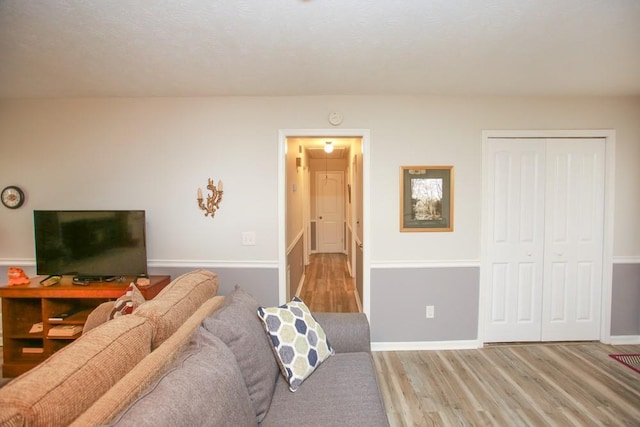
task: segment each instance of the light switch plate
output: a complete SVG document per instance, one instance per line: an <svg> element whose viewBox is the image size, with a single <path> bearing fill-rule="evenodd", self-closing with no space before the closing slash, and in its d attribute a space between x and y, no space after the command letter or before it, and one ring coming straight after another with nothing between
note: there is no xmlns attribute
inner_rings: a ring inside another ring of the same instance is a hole
<svg viewBox="0 0 640 427"><path fill-rule="evenodd" d="M242 245L245 246L255 246L256 244L256 233L254 232L242 232Z"/></svg>

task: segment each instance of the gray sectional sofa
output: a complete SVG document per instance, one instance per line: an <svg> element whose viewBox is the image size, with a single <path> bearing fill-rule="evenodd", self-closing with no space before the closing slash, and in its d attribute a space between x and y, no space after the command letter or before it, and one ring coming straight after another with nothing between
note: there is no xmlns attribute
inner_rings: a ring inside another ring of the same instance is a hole
<svg viewBox="0 0 640 427"><path fill-rule="evenodd" d="M259 304L248 294L238 288L227 297L217 296L217 276L205 270L198 270L177 278L155 298L140 305L133 313L100 324L35 368L12 381L0 390L0 426L92 426L96 425L175 426L181 425L240 426L388 426L387 420L370 351L369 324L364 314L313 313L336 353L329 357L293 393L281 373L269 340L256 313Z"/></svg>
<svg viewBox="0 0 640 427"><path fill-rule="evenodd" d="M188 347L173 367L155 384L111 422L116 426L164 425L295 426L384 426L388 424L370 351L369 326L364 314L319 313L314 316L325 330L328 338L336 353L325 360L302 384L295 392L290 391L289 385L281 374L269 340L256 314L258 303L248 294L239 288L226 298L222 307L206 318L191 339Z"/></svg>

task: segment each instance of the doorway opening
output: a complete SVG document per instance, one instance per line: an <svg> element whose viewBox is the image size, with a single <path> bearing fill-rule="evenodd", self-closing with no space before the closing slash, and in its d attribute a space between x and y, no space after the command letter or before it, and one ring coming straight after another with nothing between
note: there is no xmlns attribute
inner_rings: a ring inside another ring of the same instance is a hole
<svg viewBox="0 0 640 427"><path fill-rule="evenodd" d="M364 243L367 239L368 162L366 156L368 145L368 130L322 130L281 130L279 145L279 225L279 299L283 304L297 294L315 311L368 311L369 301L367 252ZM330 153L323 149L329 142L333 149Z"/></svg>

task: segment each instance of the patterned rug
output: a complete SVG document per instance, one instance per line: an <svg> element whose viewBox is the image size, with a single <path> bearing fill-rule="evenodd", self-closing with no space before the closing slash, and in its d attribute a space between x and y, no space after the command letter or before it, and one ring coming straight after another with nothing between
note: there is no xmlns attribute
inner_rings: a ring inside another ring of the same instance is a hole
<svg viewBox="0 0 640 427"><path fill-rule="evenodd" d="M614 359L637 372L640 373L640 354L610 354L609 356Z"/></svg>

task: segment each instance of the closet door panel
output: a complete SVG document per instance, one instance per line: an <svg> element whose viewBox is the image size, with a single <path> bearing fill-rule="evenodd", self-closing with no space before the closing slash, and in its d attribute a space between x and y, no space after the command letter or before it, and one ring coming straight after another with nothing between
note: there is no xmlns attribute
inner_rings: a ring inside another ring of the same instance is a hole
<svg viewBox="0 0 640 427"><path fill-rule="evenodd" d="M595 340L600 338L600 309L602 277L604 202L604 140L600 139L555 139L547 145L546 156L546 213L544 263L544 280L542 324L542 341L571 340Z"/></svg>
<svg viewBox="0 0 640 427"><path fill-rule="evenodd" d="M488 265L484 270L485 280L489 284L485 302L489 308L485 321L485 342L540 341L543 268L544 232L544 140L508 140L495 140L489 143L487 157L490 171L488 195L489 224L487 253Z"/></svg>

